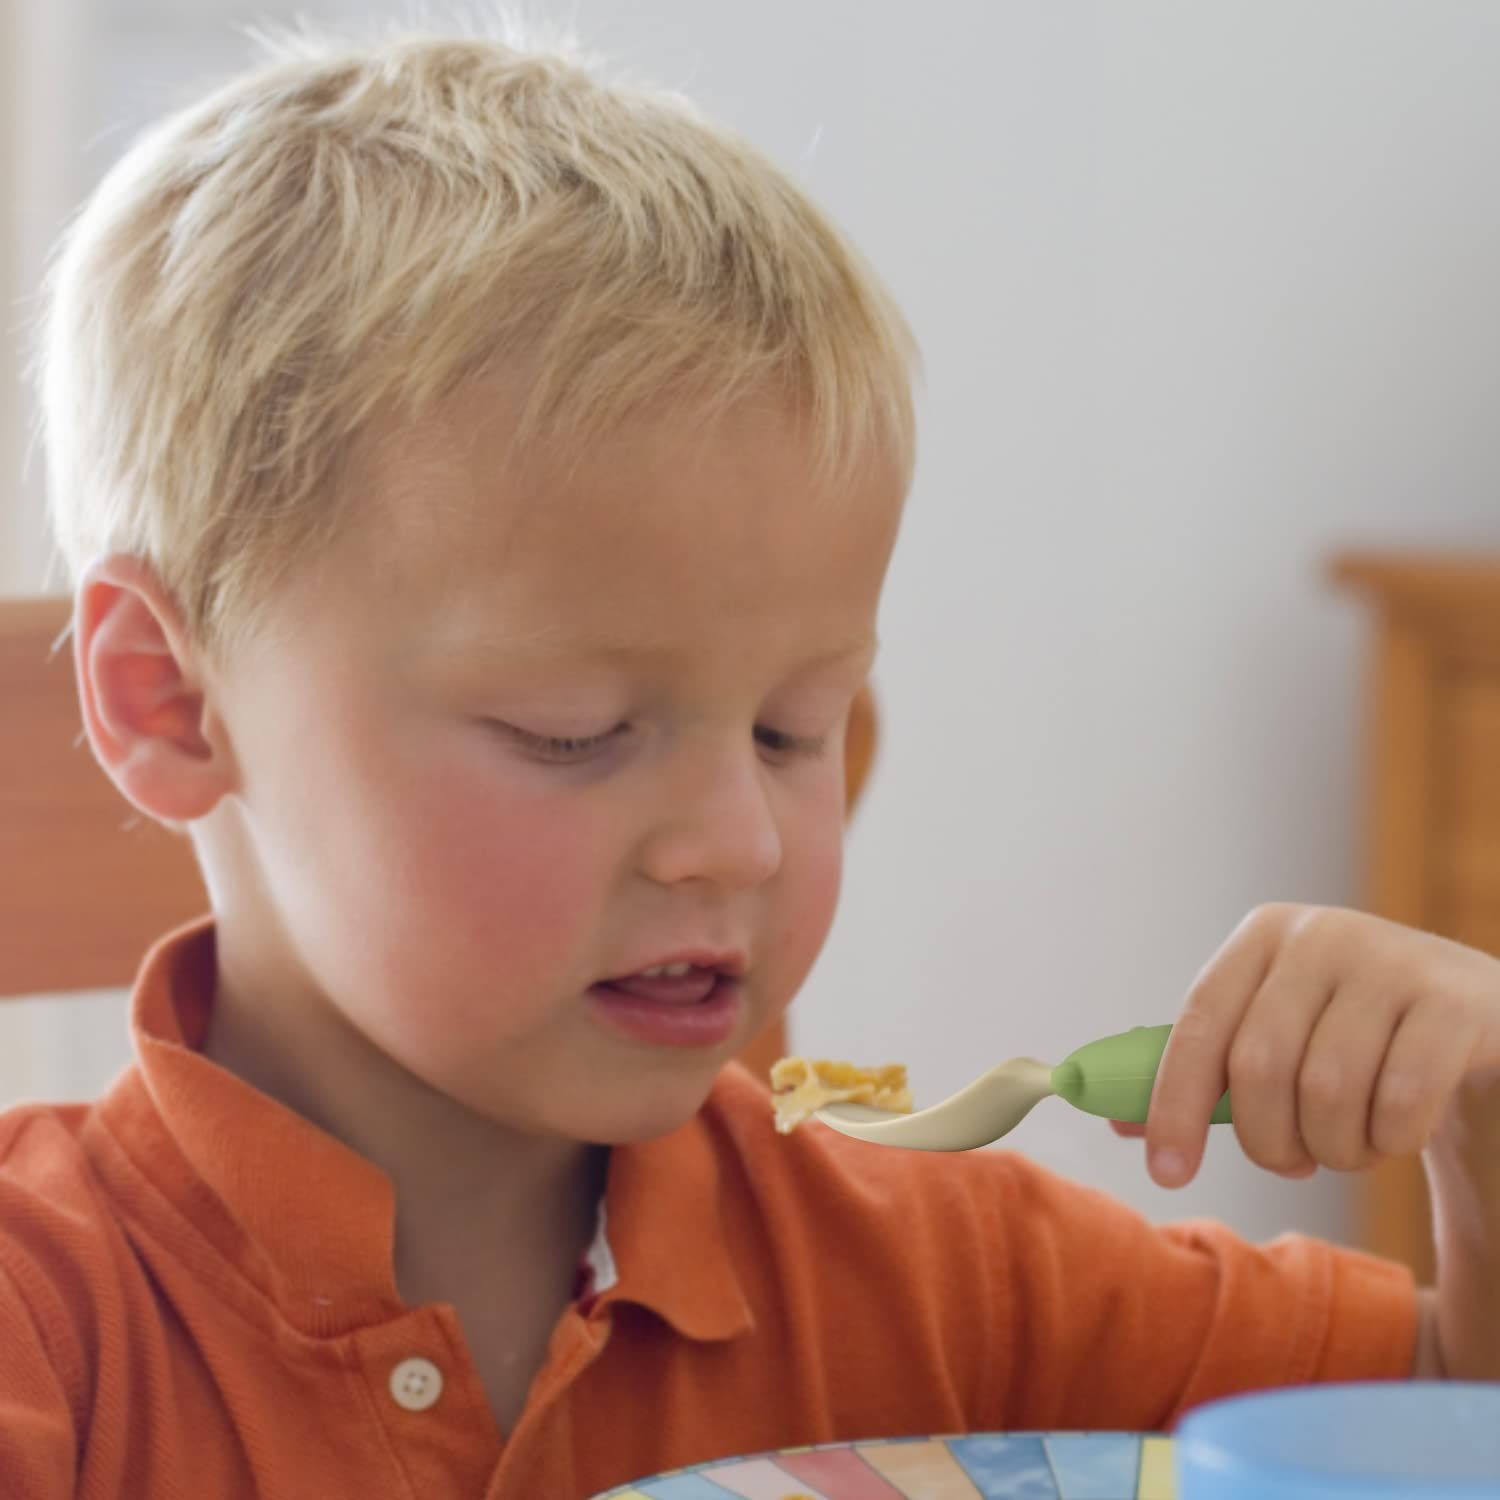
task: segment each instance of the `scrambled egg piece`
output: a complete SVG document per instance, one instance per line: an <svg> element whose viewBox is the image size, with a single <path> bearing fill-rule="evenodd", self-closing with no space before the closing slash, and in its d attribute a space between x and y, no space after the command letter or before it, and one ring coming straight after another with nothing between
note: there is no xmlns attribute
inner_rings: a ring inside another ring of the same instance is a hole
<svg viewBox="0 0 1500 1500"><path fill-rule="evenodd" d="M894 1113L911 1113L913 1107L904 1064L894 1064L876 1068L860 1068L848 1062L788 1057L775 1062L770 1072L775 1129L787 1134L825 1104L845 1102L859 1103Z"/></svg>

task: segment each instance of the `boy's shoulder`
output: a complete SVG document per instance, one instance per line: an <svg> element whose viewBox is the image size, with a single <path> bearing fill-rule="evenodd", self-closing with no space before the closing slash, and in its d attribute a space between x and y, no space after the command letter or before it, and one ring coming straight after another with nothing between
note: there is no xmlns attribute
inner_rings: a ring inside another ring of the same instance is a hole
<svg viewBox="0 0 1500 1500"><path fill-rule="evenodd" d="M24 1103L0 1112L0 1268L15 1282L63 1282L70 1270L97 1263L107 1244L121 1245L123 1231L89 1139L94 1132L96 1105L81 1103Z"/></svg>
<svg viewBox="0 0 1500 1500"><path fill-rule="evenodd" d="M77 1407L88 1387L91 1352L97 1349L100 1327L110 1321L123 1293L130 1253L127 1237L88 1142L97 1105L78 1103L25 1103L0 1111L0 1303L0 1323L14 1334L22 1322L31 1331Z"/></svg>
<svg viewBox="0 0 1500 1500"><path fill-rule="evenodd" d="M28 1102L0 1111L0 1256L7 1245L28 1243L39 1232L60 1231L92 1222L107 1204L98 1176L82 1138L94 1105L82 1103L48 1103Z"/></svg>

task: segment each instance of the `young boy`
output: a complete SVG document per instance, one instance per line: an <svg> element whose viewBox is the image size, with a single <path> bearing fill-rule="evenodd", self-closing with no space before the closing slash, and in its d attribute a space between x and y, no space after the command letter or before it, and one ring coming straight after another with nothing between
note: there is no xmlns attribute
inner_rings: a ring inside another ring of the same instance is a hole
<svg viewBox="0 0 1500 1500"><path fill-rule="evenodd" d="M478 40L418 38L342 48L304 43L160 127L120 163L74 227L57 269L42 358L53 519L74 585L77 686L93 753L135 807L191 836L213 913L162 938L142 962L131 1011L137 1062L94 1105L18 1107L0 1119L0 1490L8 1497L581 1497L659 1469L779 1445L957 1429L1166 1428L1192 1403L1250 1386L1341 1378L1500 1374L1500 962L1354 913L1271 907L1253 915L1202 973L1173 1036L1147 1131L1160 1181L1186 1180L1226 1080L1249 1154L1292 1174L1426 1147L1440 1217L1441 1288L1420 1298L1400 1268L1295 1235L1257 1249L1211 1223L1161 1229L1004 1151L945 1157L871 1149L816 1127L778 1137L764 1086L727 1062L792 1000L825 937L839 887L844 720L873 660L877 606L911 471L910 338L897 310L823 217L765 160L670 97L606 85L578 62Z"/></svg>

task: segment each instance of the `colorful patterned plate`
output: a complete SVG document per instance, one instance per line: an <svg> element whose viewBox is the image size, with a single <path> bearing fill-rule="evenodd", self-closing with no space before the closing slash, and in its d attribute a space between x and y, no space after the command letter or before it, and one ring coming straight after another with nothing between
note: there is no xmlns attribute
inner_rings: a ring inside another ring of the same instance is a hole
<svg viewBox="0 0 1500 1500"><path fill-rule="evenodd" d="M815 1446L716 1461L638 1481L596 1496L593 1500L1173 1500L1172 1441L1154 1434L1098 1433L1028 1433L902 1438Z"/></svg>

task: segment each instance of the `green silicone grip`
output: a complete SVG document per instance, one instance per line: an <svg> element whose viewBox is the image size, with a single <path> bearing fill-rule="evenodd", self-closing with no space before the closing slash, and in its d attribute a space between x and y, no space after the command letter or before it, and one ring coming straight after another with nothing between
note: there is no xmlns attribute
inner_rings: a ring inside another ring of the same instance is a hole
<svg viewBox="0 0 1500 1500"><path fill-rule="evenodd" d="M1054 1092L1080 1111L1123 1122L1145 1122L1155 1077L1172 1026L1167 1025L1136 1027L1124 1033L1106 1037L1078 1048L1053 1070L1051 1080ZM1229 1093L1223 1093L1211 1117L1211 1123L1228 1123L1232 1120Z"/></svg>

